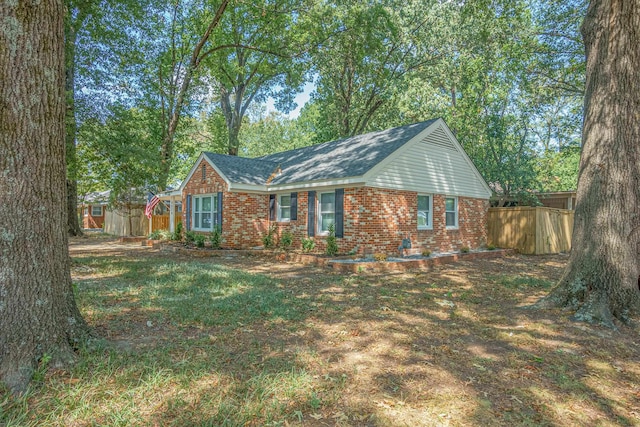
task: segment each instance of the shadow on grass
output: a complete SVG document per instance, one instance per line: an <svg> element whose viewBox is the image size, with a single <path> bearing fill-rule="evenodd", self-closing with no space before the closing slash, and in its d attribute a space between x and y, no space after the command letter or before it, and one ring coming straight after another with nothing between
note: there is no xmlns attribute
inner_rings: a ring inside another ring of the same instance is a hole
<svg viewBox="0 0 640 427"><path fill-rule="evenodd" d="M73 262L85 277L76 281L80 306L87 317L115 344L88 351L74 372L45 379L39 396L25 407L12 407L7 416L57 424L182 425L343 425L633 425L637 420L630 414L634 401L625 388L640 381L632 362L640 357L632 338L599 336L565 321L561 312L522 311L517 308L525 299L545 291L555 278L527 272L522 260L470 262L429 273L385 275L342 276L315 268L254 263L255 274L210 262L158 259L83 257Z"/></svg>

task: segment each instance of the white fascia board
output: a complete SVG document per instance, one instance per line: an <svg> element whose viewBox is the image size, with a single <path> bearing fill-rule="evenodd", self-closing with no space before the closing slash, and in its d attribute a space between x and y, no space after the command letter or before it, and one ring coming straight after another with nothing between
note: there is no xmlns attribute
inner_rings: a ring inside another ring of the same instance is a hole
<svg viewBox="0 0 640 427"><path fill-rule="evenodd" d="M260 193L264 193L268 192L267 186L263 185L250 184L236 183L229 183L228 188L230 192L237 192Z"/></svg>
<svg viewBox="0 0 640 427"><path fill-rule="evenodd" d="M437 124L445 122L440 118L433 123L393 152L363 175L364 179L368 186L369 181L401 155L403 151L412 145L424 139L438 127Z"/></svg>
<svg viewBox="0 0 640 427"><path fill-rule="evenodd" d="M284 184L270 186L266 185L245 184L235 183L230 184L229 191L260 193L276 193L294 190L321 189L325 189L338 188L346 186L363 186L364 184L362 177L355 177L353 178L348 178L329 180L310 181Z"/></svg>
<svg viewBox="0 0 640 427"><path fill-rule="evenodd" d="M166 200L176 196L181 196L182 192L180 189L175 189L177 190L166 191L158 193L157 196L162 200Z"/></svg>
<svg viewBox="0 0 640 427"><path fill-rule="evenodd" d="M483 177L478 170L475 165L466 152L460 143L443 120L439 119L442 122L443 128L445 132L454 144L458 147L460 152L469 166L477 177L477 178L485 189L487 193L487 199L491 197L493 193Z"/></svg>
<svg viewBox="0 0 640 427"><path fill-rule="evenodd" d="M267 192L273 193L291 190L318 189L319 188L327 189L332 188L338 188L346 186L363 186L365 182L362 176L357 177L352 177L339 179L327 180L310 181L276 185L268 187Z"/></svg>
<svg viewBox="0 0 640 427"><path fill-rule="evenodd" d="M220 171L216 165L212 163L206 155L202 152L192 167L190 171L185 179L182 183L178 190L181 192L185 189L184 188L191 178L196 171L197 167L200 163L202 159L205 159L207 162L218 174L226 183L228 189L230 186L230 182L228 178Z"/></svg>

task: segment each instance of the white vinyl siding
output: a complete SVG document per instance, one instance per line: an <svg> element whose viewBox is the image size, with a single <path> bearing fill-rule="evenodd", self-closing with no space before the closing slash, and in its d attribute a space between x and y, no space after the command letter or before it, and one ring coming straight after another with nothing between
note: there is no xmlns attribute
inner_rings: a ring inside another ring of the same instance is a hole
<svg viewBox="0 0 640 427"><path fill-rule="evenodd" d="M217 195L203 195L201 196L193 196L193 212L192 216L193 230L198 231L213 231L213 226L214 218L217 213Z"/></svg>
<svg viewBox="0 0 640 427"><path fill-rule="evenodd" d="M445 220L446 228L450 229L454 229L458 228L458 201L456 197L446 197L445 200Z"/></svg>
<svg viewBox="0 0 640 427"><path fill-rule="evenodd" d="M431 195L423 195L419 194L417 197L417 222L419 230L427 230L433 228L432 217L432 199Z"/></svg>
<svg viewBox="0 0 640 427"><path fill-rule="evenodd" d="M368 179L366 184L370 186L437 194L447 194L477 198L488 199L490 194L483 182L458 146L449 136L441 125L420 141L412 142L401 148L402 152L387 165L375 175Z"/></svg>
<svg viewBox="0 0 640 427"><path fill-rule="evenodd" d="M328 233L330 225L335 223L335 191L330 193L320 193L318 200L317 219L318 223L318 232L321 234Z"/></svg>
<svg viewBox="0 0 640 427"><path fill-rule="evenodd" d="M291 195L289 194L283 195L278 195L278 221L283 222L290 221L291 215Z"/></svg>

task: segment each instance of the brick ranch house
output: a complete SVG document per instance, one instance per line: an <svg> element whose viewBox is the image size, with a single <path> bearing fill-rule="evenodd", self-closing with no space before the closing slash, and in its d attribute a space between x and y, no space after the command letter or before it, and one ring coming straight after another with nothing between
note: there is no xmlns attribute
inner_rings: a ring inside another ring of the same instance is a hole
<svg viewBox="0 0 640 427"><path fill-rule="evenodd" d="M379 252L395 254L405 238L410 240L413 249L427 249L435 252L454 251L463 247L478 248L485 244L487 231L486 218L491 192L488 186L442 118L366 134L256 158L246 158L203 152L178 190L163 194L163 198L180 197L183 205L182 221L185 229L209 234L217 224L221 226L223 248L248 248L262 246L261 239L273 224L279 234L288 229L294 236L294 248L301 246L301 238L314 237L317 250L323 251L330 223L334 225L340 252L374 253Z"/></svg>

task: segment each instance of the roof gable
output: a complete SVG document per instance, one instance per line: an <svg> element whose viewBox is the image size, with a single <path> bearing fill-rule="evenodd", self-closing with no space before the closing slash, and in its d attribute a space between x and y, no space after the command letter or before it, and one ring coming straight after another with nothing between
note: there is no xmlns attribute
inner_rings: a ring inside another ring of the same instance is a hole
<svg viewBox="0 0 640 427"><path fill-rule="evenodd" d="M372 169L366 176L366 185L404 190L488 199L492 194L490 189L477 169L460 144L453 135L443 120L439 119L437 124L427 129L399 150Z"/></svg>
<svg viewBox="0 0 640 427"><path fill-rule="evenodd" d="M218 171L229 183L262 185L266 184L270 177L275 171L279 164L258 158L246 158L207 152L203 152L204 155L212 165L216 167Z"/></svg>

